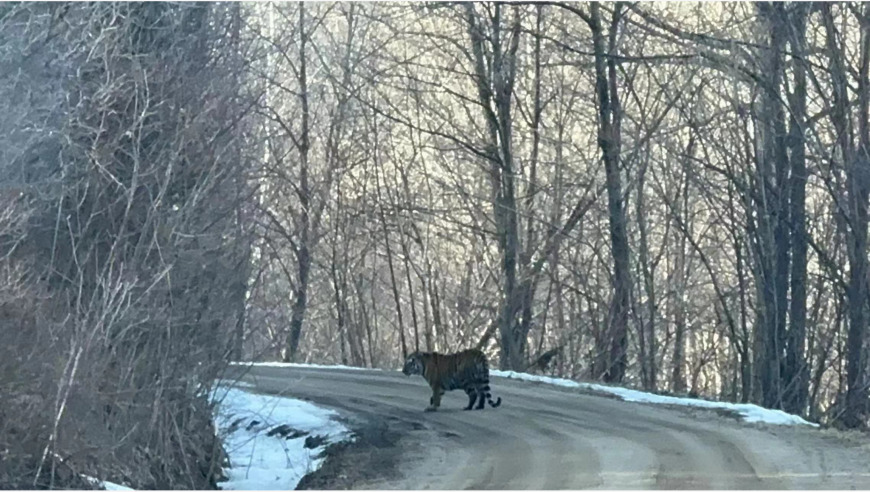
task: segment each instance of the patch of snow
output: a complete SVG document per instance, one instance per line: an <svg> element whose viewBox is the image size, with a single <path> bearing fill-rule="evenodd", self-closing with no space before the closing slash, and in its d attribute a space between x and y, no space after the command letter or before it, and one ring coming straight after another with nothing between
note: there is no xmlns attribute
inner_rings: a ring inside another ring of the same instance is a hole
<svg viewBox="0 0 870 492"><path fill-rule="evenodd" d="M752 404L740 404L661 395L625 388L589 383L580 383L572 380L535 375L510 371L491 370L490 374L495 376L537 382L571 388L583 389L610 394L618 397L626 401L643 403L677 405L733 411L739 414L744 421L753 423L757 422L778 425L806 425L818 427L818 424L809 422L798 416L779 410L768 409Z"/></svg>
<svg viewBox="0 0 870 492"><path fill-rule="evenodd" d="M270 367L288 368L303 368L326 369L355 370L378 370L351 366L341 365L325 365L301 363L273 362L231 362L230 365L243 366Z"/></svg>
<svg viewBox="0 0 870 492"><path fill-rule="evenodd" d="M255 388L254 384L245 381L226 379L217 379L211 386L207 386L200 382L196 384L196 396L205 396L208 391L215 392L215 388L222 387L251 388Z"/></svg>
<svg viewBox="0 0 870 492"><path fill-rule="evenodd" d="M131 491L135 489L117 484L107 481L103 481L102 484L105 490L110 491Z"/></svg>
<svg viewBox="0 0 870 492"><path fill-rule="evenodd" d="M130 491L135 490L131 488L126 486L113 483L108 481L104 481L92 476L84 475L83 476L86 480L92 484L104 490L111 491Z"/></svg>
<svg viewBox="0 0 870 492"><path fill-rule="evenodd" d="M581 384L572 380L560 378L555 378L512 371L490 370L490 374L495 376L528 381L537 382L571 388L582 388Z"/></svg>
<svg viewBox="0 0 870 492"><path fill-rule="evenodd" d="M305 475L318 469L323 463L322 453L327 445L352 439L351 431L333 418L338 415L335 411L319 407L307 402L291 398L253 394L233 387L220 386L213 395L218 402L216 420L219 431L223 437L230 464L224 471L229 480L218 484L223 490L293 490Z"/></svg>
<svg viewBox="0 0 870 492"><path fill-rule="evenodd" d="M220 379L215 382L216 387L231 388L253 388L256 386L253 384L245 381L235 380Z"/></svg>

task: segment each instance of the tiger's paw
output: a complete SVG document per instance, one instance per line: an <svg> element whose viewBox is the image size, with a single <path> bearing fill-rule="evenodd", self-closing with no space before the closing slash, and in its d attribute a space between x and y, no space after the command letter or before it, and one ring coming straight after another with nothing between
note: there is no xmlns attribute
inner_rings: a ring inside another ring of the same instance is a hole
<svg viewBox="0 0 870 492"><path fill-rule="evenodd" d="M437 410L437 407L431 406L427 407L426 407L424 411L427 412L433 412Z"/></svg>

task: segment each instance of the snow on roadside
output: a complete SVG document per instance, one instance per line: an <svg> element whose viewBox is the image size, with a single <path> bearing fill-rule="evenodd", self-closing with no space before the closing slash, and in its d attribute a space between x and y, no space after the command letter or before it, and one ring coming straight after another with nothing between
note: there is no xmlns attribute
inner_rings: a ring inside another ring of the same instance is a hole
<svg viewBox="0 0 870 492"><path fill-rule="evenodd" d="M583 383L561 378L556 378L511 371L490 370L491 375L509 378L555 385L570 388L582 389L614 395L626 401L643 403L677 405L734 411L740 415L744 421L752 423L756 422L777 425L806 425L818 427L818 424L809 422L800 417L778 410L767 409L753 404L740 404L661 395L624 388L591 383ZM375 370L365 368L340 365L325 365L300 363L260 362L252 363L235 361L234 365L249 365L267 367L286 367L328 369L359 370Z"/></svg>
<svg viewBox="0 0 870 492"><path fill-rule="evenodd" d="M318 469L324 462L323 451L327 445L353 439L350 430L333 418L338 415L335 411L322 408L307 402L291 398L253 394L226 384L218 387L213 395L218 403L215 421L223 438L230 464L224 471L229 480L219 483L219 487L225 490L293 490L305 475Z"/></svg>
<svg viewBox="0 0 870 492"><path fill-rule="evenodd" d="M112 491L131 491L136 490L129 487L98 479L98 478L86 475L82 475L87 481L96 486L101 488L101 490Z"/></svg>
<svg viewBox="0 0 870 492"><path fill-rule="evenodd" d="M255 388L255 385L249 382L237 380L219 379L215 381L215 388Z"/></svg>
<svg viewBox="0 0 870 492"><path fill-rule="evenodd" d="M490 369L490 375L507 378L548 384L572 388L584 388L582 384L572 380L560 378L556 378L511 371L505 371Z"/></svg>
<svg viewBox="0 0 870 492"><path fill-rule="evenodd" d="M549 377L509 371L490 370L490 374L496 376L555 385L570 388L584 389L614 395L626 401L643 403L677 405L733 411L737 413L747 422L756 422L777 425L806 425L818 427L818 424L809 422L798 416L790 414L780 410L767 409L753 404L740 404L661 395L630 389L590 383L582 383L566 379Z"/></svg>
<svg viewBox="0 0 870 492"><path fill-rule="evenodd" d="M378 370L366 368L342 365L326 365L302 363L274 362L266 361L268 362L231 362L230 365L241 366L270 367L283 367L302 368L325 369L356 370Z"/></svg>
<svg viewBox="0 0 870 492"><path fill-rule="evenodd" d="M135 489L122 485L121 485L106 481L103 481L102 484L105 490L110 491L132 491Z"/></svg>

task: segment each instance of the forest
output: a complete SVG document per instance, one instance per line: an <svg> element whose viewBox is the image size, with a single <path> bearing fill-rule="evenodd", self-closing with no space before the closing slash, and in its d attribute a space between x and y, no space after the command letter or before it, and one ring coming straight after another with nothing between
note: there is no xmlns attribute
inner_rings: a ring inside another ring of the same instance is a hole
<svg viewBox="0 0 870 492"><path fill-rule="evenodd" d="M0 488L89 488L82 475L113 476L138 488L214 488L224 456L211 419L210 390L231 361L286 361L397 369L409 352L483 349L494 367L781 409L826 425L866 429L870 416L868 213L870 198L870 4L861 2L655 3L538 2L108 3L0 3L0 258Z"/></svg>

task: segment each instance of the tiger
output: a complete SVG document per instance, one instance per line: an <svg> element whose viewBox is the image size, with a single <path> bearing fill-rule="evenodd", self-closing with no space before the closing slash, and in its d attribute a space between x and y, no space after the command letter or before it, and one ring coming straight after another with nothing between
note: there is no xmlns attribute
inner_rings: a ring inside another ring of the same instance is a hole
<svg viewBox="0 0 870 492"><path fill-rule="evenodd" d="M406 358L402 371L406 376L417 375L423 376L429 384L432 390L429 406L424 411L436 411L440 405L442 395L447 391L458 389L463 389L469 397L468 404L463 410L471 410L477 400L476 410L484 409L486 400L493 409L501 404L501 396L494 402L490 392L488 362L486 357L479 349L469 349L456 353L446 354L419 352L414 352Z"/></svg>

